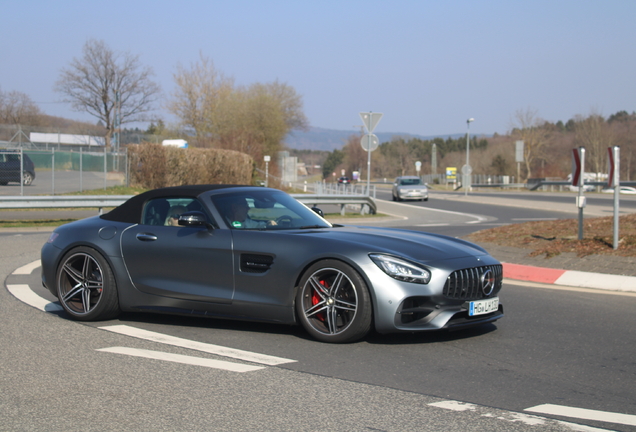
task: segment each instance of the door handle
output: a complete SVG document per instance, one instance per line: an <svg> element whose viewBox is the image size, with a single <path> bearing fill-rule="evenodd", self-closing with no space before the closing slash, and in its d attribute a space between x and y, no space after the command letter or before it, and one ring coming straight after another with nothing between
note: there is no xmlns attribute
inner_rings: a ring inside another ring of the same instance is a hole
<svg viewBox="0 0 636 432"><path fill-rule="evenodd" d="M153 234L147 233L138 233L136 236L137 239L143 241L153 241L157 240L157 236Z"/></svg>

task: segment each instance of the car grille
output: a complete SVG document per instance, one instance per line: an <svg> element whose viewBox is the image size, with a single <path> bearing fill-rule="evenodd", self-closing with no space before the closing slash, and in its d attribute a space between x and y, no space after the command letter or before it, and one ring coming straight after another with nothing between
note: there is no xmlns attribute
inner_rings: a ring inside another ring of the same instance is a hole
<svg viewBox="0 0 636 432"><path fill-rule="evenodd" d="M491 265L465 269L455 271L449 275L444 287L443 295L449 298L456 299L470 299L472 300L484 298L493 297L500 291L502 285L503 271L501 265ZM488 271L492 272L492 276L494 276L494 280L492 292L487 295L484 292L484 276Z"/></svg>

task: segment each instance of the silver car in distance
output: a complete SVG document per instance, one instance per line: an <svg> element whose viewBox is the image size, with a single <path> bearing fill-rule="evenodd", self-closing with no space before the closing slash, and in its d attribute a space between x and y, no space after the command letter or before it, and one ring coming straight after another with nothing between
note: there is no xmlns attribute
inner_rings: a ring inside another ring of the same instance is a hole
<svg viewBox="0 0 636 432"><path fill-rule="evenodd" d="M415 176L403 176L395 178L392 189L392 197L393 201L411 200L428 201L428 187L423 183L419 177Z"/></svg>

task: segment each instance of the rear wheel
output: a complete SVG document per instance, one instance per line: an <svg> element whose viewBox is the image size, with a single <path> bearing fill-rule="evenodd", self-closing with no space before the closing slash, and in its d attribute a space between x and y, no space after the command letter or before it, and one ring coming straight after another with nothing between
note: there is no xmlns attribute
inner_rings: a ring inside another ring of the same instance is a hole
<svg viewBox="0 0 636 432"><path fill-rule="evenodd" d="M24 172L23 175L23 185L27 186L31 185L33 180L33 176L29 173L28 172Z"/></svg>
<svg viewBox="0 0 636 432"><path fill-rule="evenodd" d="M63 258L57 272L57 292L59 300L64 309L75 319L85 321L110 319L118 315L120 310L114 276L108 263L96 250L86 247L78 247L68 252Z"/></svg>
<svg viewBox="0 0 636 432"><path fill-rule="evenodd" d="M333 260L324 260L315 264L308 269L302 279L296 300L297 313L303 326L310 335L321 341L335 343L344 343L356 341L364 337L370 331L372 320L372 307L367 286L363 279L353 268L339 261Z"/></svg>

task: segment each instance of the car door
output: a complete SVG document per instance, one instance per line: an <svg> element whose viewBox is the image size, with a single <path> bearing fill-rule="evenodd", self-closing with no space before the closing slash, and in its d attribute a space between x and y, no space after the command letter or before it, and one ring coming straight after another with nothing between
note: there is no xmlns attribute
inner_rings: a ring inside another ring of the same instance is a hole
<svg viewBox="0 0 636 432"><path fill-rule="evenodd" d="M7 153L0 153L0 184L6 184L12 181L16 181L16 177L19 173L19 164L16 169L16 164L12 162L10 156L14 155Z"/></svg>
<svg viewBox="0 0 636 432"><path fill-rule="evenodd" d="M8 176L9 181L14 181L20 182L21 177L21 162L19 154L6 154L6 172Z"/></svg>
<svg viewBox="0 0 636 432"><path fill-rule="evenodd" d="M196 227L153 225L138 224L128 228L121 236L121 248L124 262L135 287L145 293L178 299L231 304L234 292L234 283L231 233L229 229L213 229L202 226Z"/></svg>

